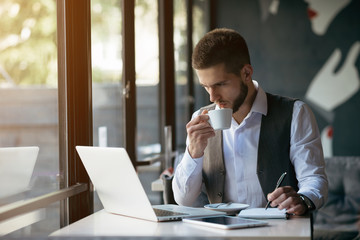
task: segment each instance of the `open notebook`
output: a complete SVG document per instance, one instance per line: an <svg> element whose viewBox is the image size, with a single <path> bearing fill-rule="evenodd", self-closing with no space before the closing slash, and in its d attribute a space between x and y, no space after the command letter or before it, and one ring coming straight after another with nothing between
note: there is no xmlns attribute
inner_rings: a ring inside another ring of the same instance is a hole
<svg viewBox="0 0 360 240"><path fill-rule="evenodd" d="M112 213L143 219L154 221L161 221L180 220L184 218L200 216L209 216L224 215L224 213L219 212L202 208L196 208L173 205L161 205L151 206L150 202L145 192L129 157L125 149L121 148L91 147L77 146L76 149L94 186L103 205L105 210Z"/></svg>
<svg viewBox="0 0 360 240"><path fill-rule="evenodd" d="M268 209L262 208L250 208L242 210L241 211L238 215L240 217L248 218L263 219L270 219L274 218L283 219L288 219L289 215L289 214L286 213L286 209L280 210L277 208L266 208Z"/></svg>

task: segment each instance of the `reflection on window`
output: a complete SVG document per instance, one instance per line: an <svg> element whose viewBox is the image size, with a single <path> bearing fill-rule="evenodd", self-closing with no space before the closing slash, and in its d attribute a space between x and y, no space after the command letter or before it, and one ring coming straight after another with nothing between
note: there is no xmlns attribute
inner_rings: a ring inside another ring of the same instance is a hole
<svg viewBox="0 0 360 240"><path fill-rule="evenodd" d="M175 50L174 57L175 55L176 81L176 121L177 127L176 131L177 135L176 144L177 150L182 151L185 149L186 133L186 125L191 117L189 110L191 104L195 105L193 110L196 110L208 103L208 96L205 90L200 85L196 75L189 66L187 61L191 61L191 56L188 56L188 47L193 48L199 40L209 29L209 0L196 0L192 1L193 6L186 6L186 1L176 0L174 3L174 42ZM187 12L186 7L192 8L192 26L186 26ZM192 27L192 46L188 46L187 33L188 29ZM194 95L193 97L189 91L189 84L194 84ZM193 74L193 83L187 79L188 75Z"/></svg>
<svg viewBox="0 0 360 240"><path fill-rule="evenodd" d="M189 120L191 116L189 116L189 106L190 94L188 90L188 78L187 80L188 72L192 70L188 68L188 54L187 31L188 27L187 24L187 20L186 1L180 0L175 0L174 3L174 45L175 53L174 51L175 65L175 80L176 96L175 100L176 108L176 138L176 146L177 150L182 151L185 149L186 134L186 130L185 125Z"/></svg>
<svg viewBox="0 0 360 240"><path fill-rule="evenodd" d="M210 0L194 0L193 4L193 38L194 48L197 43L203 36L204 34L210 30L209 27L210 26L209 19L210 19L209 10ZM204 89L199 83L197 76L194 73L194 86L195 106L195 110L210 103L208 95Z"/></svg>
<svg viewBox="0 0 360 240"><path fill-rule="evenodd" d="M159 53L158 22L158 9L157 0L137 0L135 3L135 34L136 64L137 108L137 132L138 158L141 159L149 155L160 152L159 119L159 115L160 111L159 106Z"/></svg>
<svg viewBox="0 0 360 240"><path fill-rule="evenodd" d="M91 4L92 28L92 68L93 90L93 104L94 146L106 146L119 147L123 145L122 140L122 102L121 93L122 85L121 81L122 75L122 41L121 28L122 24L121 11L122 0L103 1L99 0L92 0Z"/></svg>
<svg viewBox="0 0 360 240"><path fill-rule="evenodd" d="M34 166L25 188L21 188L16 192L10 190L16 190L17 181L0 181L0 191L3 197L0 201L0 207L9 203L42 195L56 190L60 187L57 178L59 170L58 112L57 67L56 22L56 0L45 1L31 0L1 0L0 5L0 119L0 148L11 147L38 146L40 150ZM32 225L19 230L9 228L7 233L1 232L0 235L8 233L12 237L35 236L45 236L59 227L59 204L57 203L46 209L46 214L37 212L30 213L36 220ZM25 166L20 164L14 166L9 163L14 159L2 159L0 169L8 168L9 179L12 173L20 174L17 179L25 179L26 171L16 171ZM21 160L30 160L30 155L21 156ZM10 195L5 193L4 187L9 188Z"/></svg>

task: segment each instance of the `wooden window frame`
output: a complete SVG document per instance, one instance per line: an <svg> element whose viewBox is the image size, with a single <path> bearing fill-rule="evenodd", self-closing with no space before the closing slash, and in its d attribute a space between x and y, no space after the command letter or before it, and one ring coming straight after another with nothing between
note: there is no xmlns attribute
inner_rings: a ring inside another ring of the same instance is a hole
<svg viewBox="0 0 360 240"><path fill-rule="evenodd" d="M60 209L60 226L65 226L93 213L93 191L89 177L76 152L75 146L80 145L90 146L93 144L92 115L92 79L91 56L91 16L90 8L91 4L90 0L57 0L57 25L58 47L58 74L59 128L59 158L60 180L60 189L65 188L80 183L87 183L89 187L88 190L61 202Z"/></svg>

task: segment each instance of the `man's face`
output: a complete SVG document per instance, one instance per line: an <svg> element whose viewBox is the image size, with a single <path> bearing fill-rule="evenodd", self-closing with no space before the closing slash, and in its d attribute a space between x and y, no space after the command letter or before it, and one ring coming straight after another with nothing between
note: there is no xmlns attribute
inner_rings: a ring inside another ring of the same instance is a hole
<svg viewBox="0 0 360 240"><path fill-rule="evenodd" d="M230 73L226 72L224 64L219 64L212 67L205 69L200 70L196 70L197 75L199 79L200 84L204 87L209 94L211 102L215 103L221 108L229 108L233 109L233 114L237 111L246 98L248 92L248 88L243 81L240 76Z"/></svg>

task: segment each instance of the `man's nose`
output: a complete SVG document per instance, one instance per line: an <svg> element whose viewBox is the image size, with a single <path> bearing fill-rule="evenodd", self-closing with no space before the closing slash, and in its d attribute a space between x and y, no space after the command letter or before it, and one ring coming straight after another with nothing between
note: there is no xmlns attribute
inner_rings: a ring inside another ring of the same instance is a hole
<svg viewBox="0 0 360 240"><path fill-rule="evenodd" d="M208 94L209 92L210 100L211 102L215 102L219 99L219 95L215 89L213 88L209 88Z"/></svg>

